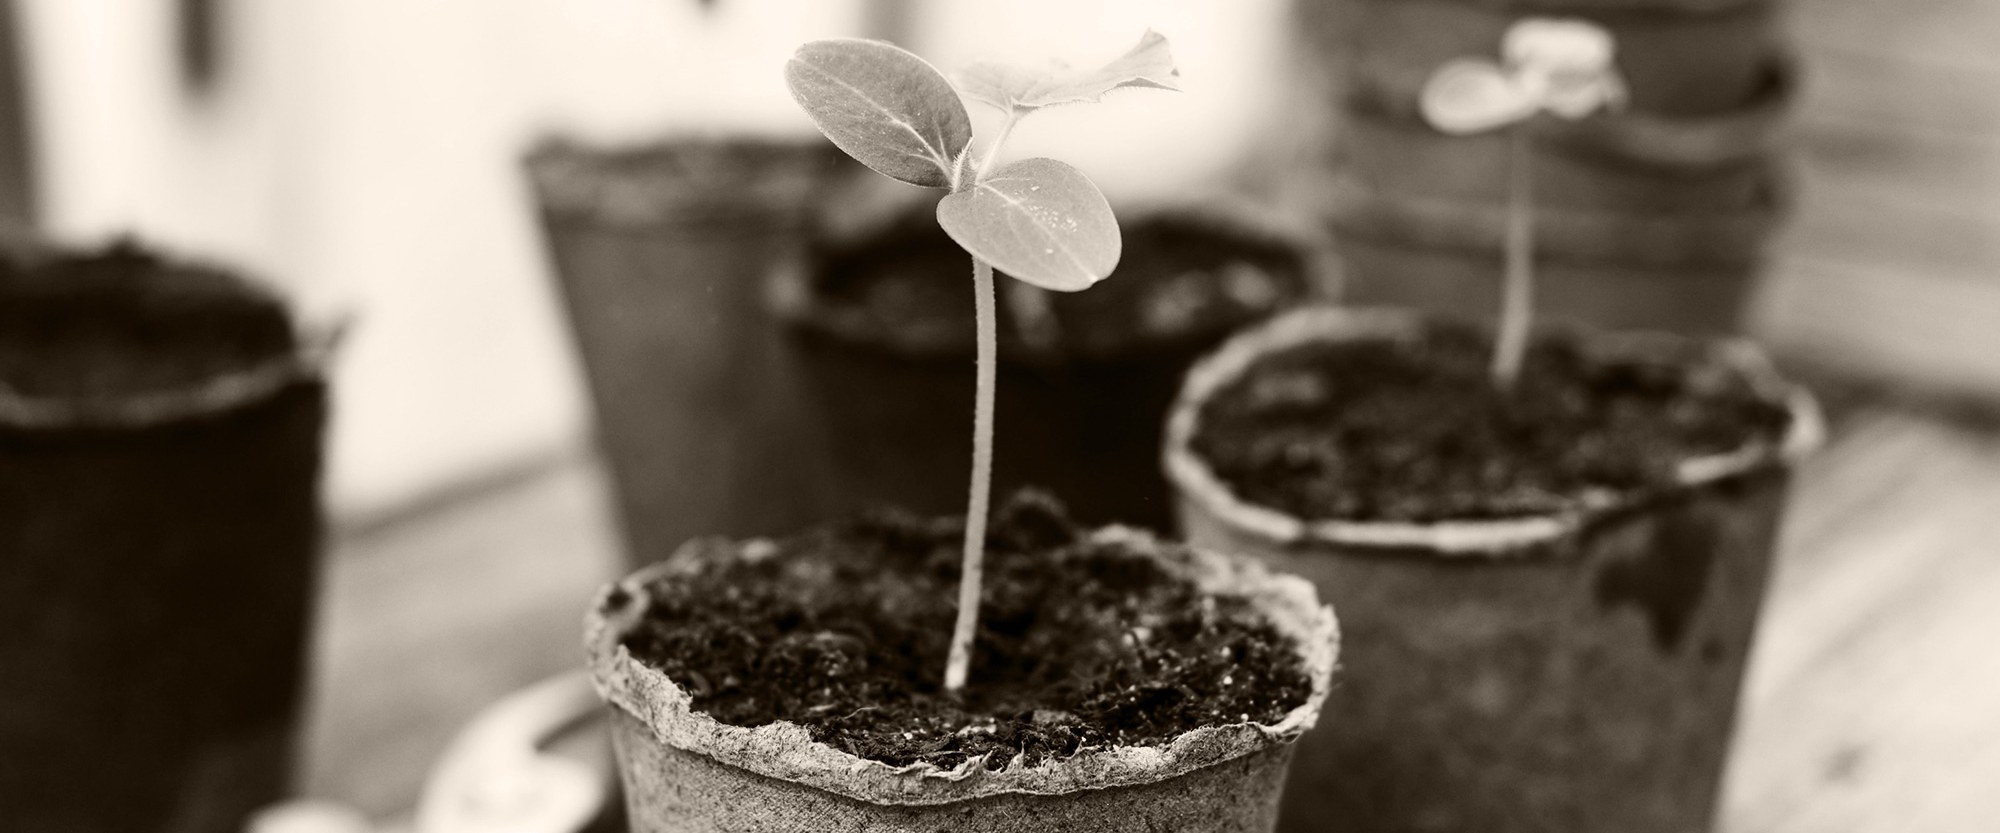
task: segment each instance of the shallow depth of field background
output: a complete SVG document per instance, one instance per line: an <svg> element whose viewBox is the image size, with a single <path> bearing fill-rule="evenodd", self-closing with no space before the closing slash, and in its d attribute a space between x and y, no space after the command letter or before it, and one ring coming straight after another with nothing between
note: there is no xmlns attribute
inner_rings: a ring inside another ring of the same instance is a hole
<svg viewBox="0 0 2000 833"><path fill-rule="evenodd" d="M1282 155L1333 133L1307 53L1291 42L1290 0L718 0L710 10L695 0L17 0L11 5L25 76L9 85L26 97L26 129L0 141L27 144L35 164L27 182L40 228L81 243L128 230L172 250L231 261L284 285L316 310L354 310L360 321L338 365L329 501L338 536L463 490L587 454L584 391L520 168L521 153L552 132L609 140L701 131L811 132L782 87L781 62L801 40L842 35L890 36L947 68L981 57L1100 61L1124 51L1149 24L1170 37L1185 78L1185 93L1116 95L1107 105L1040 117L1015 137L1013 155L1061 154L1092 174L1116 201L1179 191L1232 176L1243 161ZM1777 262L1760 290L1752 329L1788 360L1846 371L1920 396L1993 408L2000 398L2000 3L1995 0L1794 0L1790 26L1808 75L1795 126L1797 208ZM328 616L419 608L451 576L410 571L446 562L396 559L436 543L410 538L343 574ZM574 649L565 631L534 657L427 655L418 636L370 660L432 666L437 679L484 674L514 686L540 672L533 662ZM415 775L456 723L411 721L322 742ZM547 540L552 560L576 543L541 525L532 494L509 522L453 545ZM189 74L179 14L203 6L214 12L213 75ZM407 805L418 784L405 777L395 793L365 794L329 774L308 771L308 785L383 811ZM374 668L343 664L352 646L331 644L333 680L370 681ZM409 693L349 686L357 714ZM490 602L546 608L551 621L574 622L573 599ZM382 633L422 628L384 619Z"/></svg>
<svg viewBox="0 0 2000 833"><path fill-rule="evenodd" d="M1334 127L1292 103L1309 99L1283 0L723 0L708 11L696 0L28 0L16 4L26 62L35 191L44 228L75 240L131 229L172 248L235 259L324 306L356 308L363 320L340 367L331 497L337 518L371 517L426 494L580 448L584 414L576 366L557 314L517 158L537 138L554 131L615 140L678 130L811 131L783 91L779 66L794 44L817 36L889 34L948 68L977 57L1102 59L1121 52L1149 24L1171 37L1187 83L1183 95L1130 95L1037 120L1016 138L1022 156L1061 148L1117 197L1141 197L1221 175L1236 161ZM1787 256L1762 292L1758 331L1793 351L1950 391L2000 392L2000 353L1982 349L2000 311L2000 51L2000 13L1982 0L1812 0L1793 4L1793 28L1810 72L1799 119L1801 204ZM206 3L214 6L216 75L204 86L182 72L176 9Z"/></svg>
<svg viewBox="0 0 2000 833"><path fill-rule="evenodd" d="M336 518L369 517L429 493L581 446L582 384L559 316L518 159L536 139L555 131L609 140L676 131L743 129L802 135L814 130L783 89L781 63L802 40L895 29L943 67L980 57L1106 59L1126 49L1149 24L1170 34L1189 82L1183 96L1127 96L1091 112L1055 113L1022 130L1012 148L1024 156L1060 147L1118 197L1158 192L1229 166L1264 126L1283 61L1277 0L1134 2L937 2L875 4L920 12L897 22L870 19L857 0L728 0L707 13L693 0L219 0L219 73L210 89L192 88L179 70L174 3L151 0L31 0L19 10L31 77L31 144L41 163L34 179L45 229L79 241L130 229L173 249L228 258L288 286L319 306L357 310L361 322L340 364L330 496Z"/></svg>

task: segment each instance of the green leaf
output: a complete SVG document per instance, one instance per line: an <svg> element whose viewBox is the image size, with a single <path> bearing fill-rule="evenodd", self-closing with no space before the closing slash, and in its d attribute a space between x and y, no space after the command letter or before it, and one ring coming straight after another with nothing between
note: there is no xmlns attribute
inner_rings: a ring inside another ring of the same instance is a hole
<svg viewBox="0 0 2000 833"><path fill-rule="evenodd" d="M1119 262L1122 244L1116 220L1104 196L1082 172L1064 163L1044 158L1030 158L1005 165L974 187L943 197L936 212L941 226L964 250L1011 276L1048 290L1075 291L1085 289L1109 275Z"/></svg>
<svg viewBox="0 0 2000 833"><path fill-rule="evenodd" d="M1135 47L1119 58L1093 71L1073 72L1059 64L1045 72L995 63L977 63L963 70L959 76L959 86L968 97L1017 116L1053 105L1099 101L1104 94L1121 87L1145 87L1178 91L1178 72L1164 36L1148 29Z"/></svg>
<svg viewBox="0 0 2000 833"><path fill-rule="evenodd" d="M786 65L786 80L795 99L834 144L870 168L898 180L926 187L952 187L954 167L973 136L968 113L947 79L922 58L885 42L856 39L834 39L810 42L800 47Z"/></svg>

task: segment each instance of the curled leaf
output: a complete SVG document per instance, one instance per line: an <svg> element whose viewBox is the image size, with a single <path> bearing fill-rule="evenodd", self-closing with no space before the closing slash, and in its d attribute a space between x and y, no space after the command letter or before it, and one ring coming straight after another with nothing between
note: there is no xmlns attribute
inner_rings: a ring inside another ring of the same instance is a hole
<svg viewBox="0 0 2000 833"><path fill-rule="evenodd" d="M943 197L936 212L941 226L967 252L1011 276L1045 289L1070 292L1085 289L1112 273L1121 255L1122 242L1114 215L1102 193L1082 172L1064 163L1044 158L1031 158L1004 165L975 186Z"/></svg>
<svg viewBox="0 0 2000 833"><path fill-rule="evenodd" d="M1528 18L1516 22L1506 33L1503 44L1504 66L1476 59L1459 59L1444 64L1429 78L1419 98L1420 111L1429 124L1446 133L1461 134L1481 132L1525 120L1543 109L1567 119L1580 119L1596 111L1622 106L1626 90L1614 64L1615 44L1610 33L1593 22L1572 19Z"/></svg>
<svg viewBox="0 0 2000 833"><path fill-rule="evenodd" d="M1517 122L1532 116L1539 105L1530 91L1499 66L1481 60L1461 59L1447 63L1432 75L1420 93L1420 111L1427 122L1440 131L1452 134L1478 133Z"/></svg>
<svg viewBox="0 0 2000 833"><path fill-rule="evenodd" d="M952 187L955 167L972 137L969 114L946 78L922 58L885 42L856 39L834 39L811 42L801 46L786 65L786 80L795 99L834 144L870 168L898 180L926 187Z"/></svg>
<svg viewBox="0 0 2000 833"><path fill-rule="evenodd" d="M1576 19L1530 17L1519 20L1510 26L1503 38L1502 57L1510 68L1540 72L1558 72L1595 75L1613 71L1615 44L1610 32L1592 21Z"/></svg>
<svg viewBox="0 0 2000 833"><path fill-rule="evenodd" d="M1609 31L1593 22L1578 19L1528 18L1516 22L1505 34L1502 51L1511 74L1540 103L1540 107L1568 119L1582 118L1600 109L1615 108L1623 104L1625 89L1614 62L1615 42Z"/></svg>
<svg viewBox="0 0 2000 833"><path fill-rule="evenodd" d="M1105 93L1124 87L1141 87L1178 90L1178 72L1165 37L1149 29L1134 47L1122 56L1094 70L1074 71L1059 64L1044 71L988 62L974 64L959 73L959 86L968 97L1017 116L1053 105L1099 101Z"/></svg>
<svg viewBox="0 0 2000 833"><path fill-rule="evenodd" d="M1568 119L1580 119L1601 109L1616 110L1623 106L1627 94L1622 81L1615 73L1592 76L1549 76L1542 97L1544 109Z"/></svg>

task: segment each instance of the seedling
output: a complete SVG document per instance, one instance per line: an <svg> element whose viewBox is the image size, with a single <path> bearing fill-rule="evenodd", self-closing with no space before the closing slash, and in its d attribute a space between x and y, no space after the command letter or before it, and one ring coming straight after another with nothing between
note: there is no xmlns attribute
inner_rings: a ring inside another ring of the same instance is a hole
<svg viewBox="0 0 2000 833"><path fill-rule="evenodd" d="M1041 71L990 63L973 64L960 75L958 88L922 58L886 42L856 39L821 40L802 45L785 68L793 96L833 144L877 172L912 185L949 189L936 208L940 226L970 255L973 268L976 332L976 386L973 457L958 608L945 677L946 691L957 692L965 685L977 623L991 479L997 339L994 268L1042 289L1069 292L1085 289L1111 274L1121 256L1122 242L1116 220L1104 196L1080 170L1050 158L1030 158L996 166L1003 145L1021 119L1048 106L1095 101L1121 86L1175 90L1177 75L1165 37L1149 30L1130 52L1096 70L1072 71L1058 65ZM1004 121L975 163L970 119L960 95L999 109Z"/></svg>
<svg viewBox="0 0 2000 833"><path fill-rule="evenodd" d="M1523 362L1533 313L1534 223L1531 119L1544 111L1571 120L1623 105L1626 90L1613 64L1615 44L1609 32L1586 20L1527 18L1516 22L1504 36L1501 64L1479 59L1457 59L1442 66L1429 78L1419 101L1424 118L1438 130L1459 136L1506 127L1510 129L1509 176L1502 311L1490 370L1495 386L1511 388Z"/></svg>

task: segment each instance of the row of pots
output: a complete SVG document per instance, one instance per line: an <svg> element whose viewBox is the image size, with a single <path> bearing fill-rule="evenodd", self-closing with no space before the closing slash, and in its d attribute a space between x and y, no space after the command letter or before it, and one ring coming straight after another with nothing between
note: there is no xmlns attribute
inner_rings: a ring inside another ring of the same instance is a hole
<svg viewBox="0 0 2000 833"><path fill-rule="evenodd" d="M26 251L0 258L0 760L0 827L20 831L236 831L250 813L287 795L297 745L320 536L318 493L328 401L324 359L338 330L304 321L264 287L217 268L167 261L123 242L101 252Z"/></svg>
<svg viewBox="0 0 2000 833"><path fill-rule="evenodd" d="M1189 449L1203 401L1268 353L1304 343L1415 339L1419 321L1405 314L1348 312L1309 305L1329 289L1319 240L1221 211L1128 213L1128 238L1143 241L1150 223L1256 252L1294 251L1266 274L1295 270L1298 280L1155 352L1092 351L1067 340L1088 310L1042 307L1060 326L1053 342L1021 320L1003 343L998 487L1049 482L1091 522L1126 520L1183 532L1194 547L1255 559L1310 581L1340 614L1342 682L1326 693L1321 729L1298 719L1149 767L1115 769L1088 755L1022 779L919 769L899 770L835 752L796 733L739 730L690 709L690 692L634 659L619 643L664 568L648 567L607 593L592 616L592 669L613 711L630 810L639 829L822 829L829 818L894 829L1085 829L1323 830L1337 818L1354 830L1707 829L1791 462L1818 439L1811 402L1741 349L1674 340L1606 338L1595 349L1669 354L1739 376L1790 413L1784 441L1689 463L1672 493L1545 518L1416 524L1312 522L1240 500ZM598 399L601 429L635 566L659 561L696 533L746 537L784 533L863 504L890 500L939 514L960 508L971 378L963 322L895 315L966 305L942 287L961 265L923 223L894 223L803 253L782 243L803 208L792 202L764 214L764 228L727 231L662 214L645 223L592 224L585 199L547 212L549 234ZM1759 237L1720 220L1696 230L1659 220L1580 213L1567 232L1585 252L1633 229L1659 228L1636 267L1683 273L1690 264L1728 264L1734 236ZM1353 233L1488 236L1478 217L1442 200L1389 204L1352 196L1339 212L1350 279L1372 256ZM627 333L637 344L604 346L615 317L656 303L661 310L727 310L702 339L737 340L737 346L669 344L664 334ZM578 179L580 149L547 148L530 165L544 196ZM710 257L671 252L750 235L767 243L721 272ZM865 272L929 274L930 299L894 280L854 281ZM677 367L664 350L757 357ZM1451 280L1450 250L1407 277ZM714 462L714 444L782 442ZM1558 299L1567 279L1584 295L1591 276L1543 273ZM1226 333L1305 303L1220 345ZM1164 282L1175 274L1139 271L1125 282ZM658 484L704 493L685 505ZM1279 820L1277 781L1293 756ZM701 433L701 419L729 422L719 433ZM778 461L744 472L743 460Z"/></svg>
<svg viewBox="0 0 2000 833"><path fill-rule="evenodd" d="M656 562L695 534L760 535L886 503L935 514L957 510L971 448L962 412L972 396L969 285L941 278L964 270L963 254L937 225L927 204L880 205L863 193L812 194L816 188L845 187L844 170L822 144L795 144L782 164L723 165L726 143L692 142L605 153L565 146L545 146L530 160L553 256L588 374L633 564ZM1057 490L1085 522L1123 521L1165 531L1172 518L1166 483L1154 468L1165 411L1189 362L1232 330L1288 304L1329 295L1334 273L1321 233L1243 203L1220 201L1150 207L1129 214L1124 277L1095 292L1061 297L1018 286L1003 306L995 489L1000 494L1031 483ZM668 189L683 200L741 201L723 167L738 181L784 178L763 213L633 214L626 193L659 188L679 170L708 172ZM800 235L807 204L829 203L846 231ZM650 159L651 173L633 175L640 158ZM1111 299L1120 289L1144 291L1137 297Z"/></svg>
<svg viewBox="0 0 2000 833"><path fill-rule="evenodd" d="M1624 109L1574 122L1543 115L1516 129L1528 130L1539 272L1549 274L1546 309L1557 315L1609 326L1633 326L1693 333L1738 332L1745 301L1761 268L1768 234L1788 208L1788 179L1778 151L1785 118L1796 94L1795 68L1778 35L1778 5L1762 0L1634 0L1609 4L1547 0L1344 0L1344 179L1331 213L1344 248L1357 252L1349 276L1349 297L1362 302L1401 304L1456 314L1489 315L1504 262L1497 243L1506 225L1512 137L1506 132L1449 136L1426 125L1416 106L1424 84L1439 67L1456 58L1493 58L1509 25L1530 16L1575 17L1597 22L1615 38L1615 62L1629 95ZM1444 218L1444 223L1406 223L1413 214Z"/></svg>

